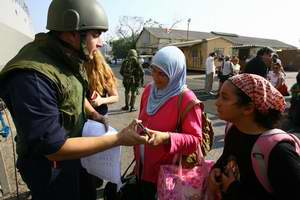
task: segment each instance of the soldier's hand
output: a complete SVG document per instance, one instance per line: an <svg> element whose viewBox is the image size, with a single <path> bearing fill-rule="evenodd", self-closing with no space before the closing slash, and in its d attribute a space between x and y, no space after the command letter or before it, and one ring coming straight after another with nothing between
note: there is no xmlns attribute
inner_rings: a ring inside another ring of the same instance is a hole
<svg viewBox="0 0 300 200"><path fill-rule="evenodd" d="M108 118L102 115L102 118L99 119L99 122L103 124L105 128L105 131L108 131L109 127L109 122Z"/></svg>
<svg viewBox="0 0 300 200"><path fill-rule="evenodd" d="M139 144L146 144L149 138L147 135L143 136L138 134L137 132L138 128L138 123L142 121L137 120L133 120L130 125L123 129L118 133L118 136L120 141L120 145L129 146L131 146Z"/></svg>
<svg viewBox="0 0 300 200"><path fill-rule="evenodd" d="M109 123L108 118L102 115L95 111L95 113L94 111L91 115L91 119L95 121L99 122L103 124L105 128L105 131L108 131L109 125Z"/></svg>

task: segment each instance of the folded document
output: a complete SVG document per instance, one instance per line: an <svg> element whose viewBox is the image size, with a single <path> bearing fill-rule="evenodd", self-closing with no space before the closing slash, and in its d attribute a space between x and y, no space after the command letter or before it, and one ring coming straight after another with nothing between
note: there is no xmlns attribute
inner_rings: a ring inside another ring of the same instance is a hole
<svg viewBox="0 0 300 200"><path fill-rule="evenodd" d="M105 151L97 153L93 155L87 157L81 158L82 165L89 173L98 177L105 180L110 181L119 185L121 184L121 146L115 147ZM106 133L105 130L104 125L95 121L89 120L85 123L82 136L86 137L101 136L115 134L118 132L114 128L110 127Z"/></svg>

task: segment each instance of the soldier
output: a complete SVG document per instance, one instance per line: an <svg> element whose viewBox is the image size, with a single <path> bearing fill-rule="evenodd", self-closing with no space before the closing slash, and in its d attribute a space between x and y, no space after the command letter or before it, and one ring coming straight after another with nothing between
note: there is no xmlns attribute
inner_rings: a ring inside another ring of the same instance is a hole
<svg viewBox="0 0 300 200"><path fill-rule="evenodd" d="M0 74L0 96L6 104L13 118L17 131L16 144L18 157L17 167L24 181L30 190L34 200L86 200L95 199L95 191L89 180L84 181L85 173L80 162L80 158L120 145L130 145L146 143L148 139L136 133L136 121L115 135L108 135L96 137L82 137L82 130L88 114L94 120L103 121L103 117L92 108L85 98L87 86L87 78L82 64L89 59L94 52L103 45L100 37L102 32L108 29L107 17L101 5L95 0L52 0L48 11L47 28L50 32L37 34L34 41L24 46L21 50L3 69Z"/></svg>
<svg viewBox="0 0 300 200"><path fill-rule="evenodd" d="M138 56L136 50L132 49L130 49L127 57L123 62L120 71L120 73L123 77L123 84L125 88L125 106L121 108L123 109L121 110L129 110L129 102L130 102L130 112L135 111L137 110L134 106L136 98L136 95L138 95L138 91L139 87L143 86L144 80L144 71L138 61ZM131 91L131 96L130 101L129 100L129 94Z"/></svg>

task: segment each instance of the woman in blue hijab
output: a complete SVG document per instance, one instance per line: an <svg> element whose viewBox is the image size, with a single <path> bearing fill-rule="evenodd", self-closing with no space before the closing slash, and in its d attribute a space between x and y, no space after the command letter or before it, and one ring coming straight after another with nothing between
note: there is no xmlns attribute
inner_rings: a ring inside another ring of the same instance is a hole
<svg viewBox="0 0 300 200"><path fill-rule="evenodd" d="M153 58L150 68L153 81L145 87L141 100L139 118L147 129L151 137L147 145L143 145L135 146L135 156L137 163L136 168L136 174L139 178L140 188L136 195L141 199L155 199L156 191L156 187L160 166L166 164L171 164L175 155L180 154L187 155L195 152L201 139L202 128L201 127L201 118L202 108L199 106L195 106L185 115L184 119L180 125L180 130L176 130L179 113L184 111L188 103L197 98L195 94L186 87L186 60L184 54L179 48L172 46L168 46L159 50ZM182 95L182 100L179 106L179 96Z"/></svg>

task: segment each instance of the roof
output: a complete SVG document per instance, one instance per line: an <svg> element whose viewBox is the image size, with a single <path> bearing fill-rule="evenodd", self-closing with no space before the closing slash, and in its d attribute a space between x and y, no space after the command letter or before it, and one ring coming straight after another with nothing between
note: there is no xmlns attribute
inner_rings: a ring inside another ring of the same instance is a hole
<svg viewBox="0 0 300 200"><path fill-rule="evenodd" d="M150 32L150 33L156 37L163 39L175 39L186 40L187 38L187 32L186 30L182 30L170 29L172 30L168 33L167 29L160 28L156 28L144 27L144 29L145 29ZM189 40L193 40L206 39L211 37L215 37L216 36L210 33L204 32L189 31L188 38Z"/></svg>
<svg viewBox="0 0 300 200"><path fill-rule="evenodd" d="M212 38L206 39L196 40L181 42L171 43L167 45L171 45L179 47L188 47L192 46L208 41L216 39L221 38L224 40L227 40L222 37L214 37Z"/></svg>
<svg viewBox="0 0 300 200"><path fill-rule="evenodd" d="M295 46L279 41L280 40L262 38L243 36L238 35L233 33L213 32L207 32L189 31L188 34L188 39L189 41L196 40L201 40L213 38L217 37L221 37L233 43L234 46L269 46L273 48L277 48L277 49L281 48L298 49ZM183 30L171 29L171 32L166 29L160 28L144 27L144 28L157 38L166 39L183 40L187 40L187 30Z"/></svg>
<svg viewBox="0 0 300 200"><path fill-rule="evenodd" d="M168 44L170 45L180 47L186 47L191 46L202 43L202 42L206 40L194 40L192 41L181 42L173 43Z"/></svg>

